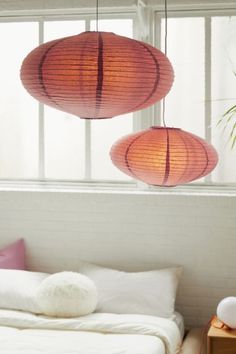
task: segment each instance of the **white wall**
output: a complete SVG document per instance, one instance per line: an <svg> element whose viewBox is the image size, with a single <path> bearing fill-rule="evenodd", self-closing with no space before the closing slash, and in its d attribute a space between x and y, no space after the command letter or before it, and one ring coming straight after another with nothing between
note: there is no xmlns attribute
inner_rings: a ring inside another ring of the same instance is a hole
<svg viewBox="0 0 236 354"><path fill-rule="evenodd" d="M178 296L178 308L184 315L188 325L204 324L215 311L216 304L223 297L236 294L236 196L195 195L142 193L80 192L60 192L0 191L0 247L20 237L26 239L28 264L31 269L46 271L55 271L65 269L76 269L79 259L84 259L129 270L145 269L179 264L184 266L184 274Z"/></svg>

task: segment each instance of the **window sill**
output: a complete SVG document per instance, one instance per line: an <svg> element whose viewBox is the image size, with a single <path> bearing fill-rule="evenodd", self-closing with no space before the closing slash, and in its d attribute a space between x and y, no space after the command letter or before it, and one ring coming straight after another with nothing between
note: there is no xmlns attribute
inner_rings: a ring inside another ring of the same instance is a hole
<svg viewBox="0 0 236 354"><path fill-rule="evenodd" d="M228 185L219 185L208 184L210 185L191 184L174 187L161 187L149 186L143 183L123 182L125 183L117 182L100 182L96 181L92 182L82 182L60 181L45 181L23 180L0 180L0 191L19 192L25 191L32 192L44 192L67 193L92 193L97 194L101 193L108 194L135 194L158 195L158 194L165 195L194 195L217 196L223 196L236 197L236 184Z"/></svg>

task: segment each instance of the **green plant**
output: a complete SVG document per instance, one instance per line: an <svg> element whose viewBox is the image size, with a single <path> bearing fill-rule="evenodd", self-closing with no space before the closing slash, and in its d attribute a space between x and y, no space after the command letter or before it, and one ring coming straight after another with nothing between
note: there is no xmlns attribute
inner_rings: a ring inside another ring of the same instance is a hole
<svg viewBox="0 0 236 354"><path fill-rule="evenodd" d="M232 150L233 149L236 143L236 105L234 105L224 113L220 120L219 120L217 125L223 124L224 126L223 130L225 131L226 129L229 130L229 139L228 139L231 145Z"/></svg>

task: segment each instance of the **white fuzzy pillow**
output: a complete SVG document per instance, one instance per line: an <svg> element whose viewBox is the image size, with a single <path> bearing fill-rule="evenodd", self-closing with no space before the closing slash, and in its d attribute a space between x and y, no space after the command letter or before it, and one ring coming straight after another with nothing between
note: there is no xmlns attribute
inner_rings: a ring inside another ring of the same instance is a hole
<svg viewBox="0 0 236 354"><path fill-rule="evenodd" d="M36 299L42 313L47 316L64 317L76 317L86 315L93 312L97 305L97 290L94 282L84 275L73 272L61 272L49 276L43 280L39 287L36 295Z"/></svg>

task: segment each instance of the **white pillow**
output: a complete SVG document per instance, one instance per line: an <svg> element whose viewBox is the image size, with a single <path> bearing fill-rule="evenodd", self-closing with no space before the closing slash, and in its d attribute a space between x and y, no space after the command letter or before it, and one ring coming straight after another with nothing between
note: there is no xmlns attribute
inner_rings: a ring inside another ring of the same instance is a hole
<svg viewBox="0 0 236 354"><path fill-rule="evenodd" d="M63 317L74 317L86 315L93 312L97 305L97 290L92 280L81 274L73 272L61 272L49 276L43 280L38 289L36 296L37 301L43 314L48 316Z"/></svg>
<svg viewBox="0 0 236 354"><path fill-rule="evenodd" d="M20 270L4 269L0 269L0 308L16 310L20 310L37 314L41 313L40 307L38 305L35 298L36 292L40 284L49 274L42 273L32 272Z"/></svg>
<svg viewBox="0 0 236 354"><path fill-rule="evenodd" d="M175 304L176 292L178 284L182 271L181 267L163 269L150 271L129 273L102 267L88 263L82 263L79 268L79 271L87 276L94 281L98 291L98 305L95 312L102 312L124 314L139 314L150 315L168 318L173 316Z"/></svg>

